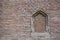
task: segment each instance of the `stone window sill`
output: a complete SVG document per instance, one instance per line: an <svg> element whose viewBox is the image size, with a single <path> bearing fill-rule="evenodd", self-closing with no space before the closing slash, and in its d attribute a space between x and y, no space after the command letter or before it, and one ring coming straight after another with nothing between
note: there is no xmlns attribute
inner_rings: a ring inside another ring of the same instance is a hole
<svg viewBox="0 0 60 40"><path fill-rule="evenodd" d="M31 33L31 36L36 37L46 38L50 38L50 34L47 32L39 33L33 32L35 33Z"/></svg>

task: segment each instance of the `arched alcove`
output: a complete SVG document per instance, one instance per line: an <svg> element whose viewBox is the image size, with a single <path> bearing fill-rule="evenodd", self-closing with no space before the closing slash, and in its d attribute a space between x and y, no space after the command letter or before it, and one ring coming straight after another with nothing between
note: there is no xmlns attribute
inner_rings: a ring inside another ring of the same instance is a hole
<svg viewBox="0 0 60 40"><path fill-rule="evenodd" d="M48 18L47 14L40 10L38 11L32 15L33 19L33 26L34 32L46 32L46 27L48 22Z"/></svg>

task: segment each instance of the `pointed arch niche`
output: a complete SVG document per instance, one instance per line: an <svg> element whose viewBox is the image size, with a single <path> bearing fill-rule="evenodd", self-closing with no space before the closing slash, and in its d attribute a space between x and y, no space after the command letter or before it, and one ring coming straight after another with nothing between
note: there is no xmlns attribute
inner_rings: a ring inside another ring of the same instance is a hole
<svg viewBox="0 0 60 40"><path fill-rule="evenodd" d="M47 14L40 10L38 11L32 15L32 22L31 23L32 25L31 30L32 28L32 33L40 35L39 34L41 33L43 33L41 34L47 33L48 29L47 31L48 27L47 28L48 24L48 15Z"/></svg>

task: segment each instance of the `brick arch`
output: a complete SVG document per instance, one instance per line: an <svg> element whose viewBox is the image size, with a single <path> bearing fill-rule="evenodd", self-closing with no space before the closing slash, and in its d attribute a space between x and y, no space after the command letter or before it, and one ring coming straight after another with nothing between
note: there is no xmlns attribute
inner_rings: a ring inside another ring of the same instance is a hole
<svg viewBox="0 0 60 40"><path fill-rule="evenodd" d="M39 14L43 15L44 16L48 16L46 13L40 10L36 12L32 15L34 17L38 15Z"/></svg>

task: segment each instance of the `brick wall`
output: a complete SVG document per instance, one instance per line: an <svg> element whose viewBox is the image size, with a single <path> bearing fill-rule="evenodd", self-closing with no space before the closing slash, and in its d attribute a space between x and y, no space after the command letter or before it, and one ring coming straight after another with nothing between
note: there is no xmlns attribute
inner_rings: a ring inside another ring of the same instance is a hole
<svg viewBox="0 0 60 40"><path fill-rule="evenodd" d="M2 3L0 3L1 6L0 6L1 11L0 12L1 15L0 16L1 20L0 18L0 33L1 37L0 35L0 40L59 40L60 38L60 24L59 26L60 22L60 0L1 0ZM51 27L49 29L49 33L51 33L47 36L51 35L50 36L49 38L42 37L41 39L41 36L35 36L37 37L33 36L32 37L33 33L31 36L32 31L31 33L32 29L31 28L32 26L31 21L34 21L31 19L33 14L36 12L38 11L36 10L41 10L45 12L46 14L47 12L48 18L48 27ZM1 5L1 4L2 4L3 5Z"/></svg>

